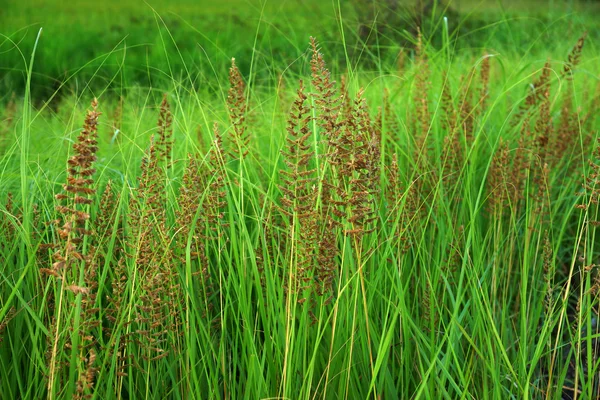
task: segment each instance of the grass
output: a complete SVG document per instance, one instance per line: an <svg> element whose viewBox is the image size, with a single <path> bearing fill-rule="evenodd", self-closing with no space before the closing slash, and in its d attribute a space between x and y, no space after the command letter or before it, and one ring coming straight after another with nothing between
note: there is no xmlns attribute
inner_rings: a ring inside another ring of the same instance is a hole
<svg viewBox="0 0 600 400"><path fill-rule="evenodd" d="M3 35L0 39L0 89L5 104L13 91L22 92L26 73L22 55L31 53L39 28L43 27L31 89L36 99L47 99L55 92L78 92L84 87L115 92L119 95L136 85L162 87L168 85L173 71L178 71L176 79L188 78L183 71L191 71L195 89L208 84L215 91L215 73L224 81L230 58L237 57L240 69L261 82L273 79L305 49L306 37L317 36L331 57L330 65L336 69L380 69L394 64L401 48L409 49L418 24L436 49L443 48L443 16L447 17L448 30L453 40L452 46L456 51L481 54L486 48L513 58L520 58L526 53L543 59L556 44L555 37L567 35L574 38L588 28L591 40L596 38L595 21L596 5L584 2L558 1L551 7L530 6L528 12L516 1L458 1L430 8L421 16L409 6L392 10L393 0L324 2L314 0L271 2L232 0L198 3L185 0L167 4L159 1L142 4L135 0L108 0L99 8L91 1L78 1L68 8L62 1L29 0L25 2L9 0L0 13L0 22ZM319 15L319 24L314 23L314 15ZM260 67L250 71L252 63Z"/></svg>
<svg viewBox="0 0 600 400"><path fill-rule="evenodd" d="M69 71L53 90L35 90L41 74L53 74L43 35L35 52L27 37L18 45L26 61L24 83L7 73L2 81L16 96L7 95L0 116L0 393L10 398L598 398L598 249L597 240L600 157L597 111L600 97L595 33L590 16L531 25L503 14L496 24L485 24L474 48L467 18L454 28L435 16L421 31L371 27L365 37L340 6L330 11L339 29L318 42L303 34L315 24L289 22L287 31L275 30L269 15L289 9L268 4L248 35L236 42L243 29L228 27L222 41L205 32L216 52L194 61L195 49L186 54L186 35L157 7L152 24L132 28L155 35L154 56L123 58L125 47L73 55ZM84 50L84 42L116 46L82 33L73 44ZM74 30L101 29L98 15L88 25L74 23ZM407 40L404 51L389 44L394 32ZM126 64L146 71L145 81L128 72ZM65 52L63 39L52 44ZM127 1L119 6L136 11ZM275 49L287 49L279 59ZM113 55L123 63L111 65Z"/></svg>

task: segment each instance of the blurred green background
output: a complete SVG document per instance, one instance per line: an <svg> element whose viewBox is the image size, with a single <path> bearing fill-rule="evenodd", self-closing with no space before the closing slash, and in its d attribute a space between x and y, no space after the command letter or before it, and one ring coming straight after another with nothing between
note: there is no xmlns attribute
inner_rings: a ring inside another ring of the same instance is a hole
<svg viewBox="0 0 600 400"><path fill-rule="evenodd" d="M39 29L44 28L36 50L32 86L33 97L37 102L89 88L96 91L114 91L120 94L133 86L158 87L185 79L191 87L205 86L207 90L217 90L223 83L231 57L235 57L243 73L252 76L254 86L270 86L283 71L304 72L297 69L307 67L296 62L306 49L310 35L319 39L334 69L386 70L393 67L403 55L410 54L417 26L421 26L424 36L434 48L441 49L444 31L447 25L454 53L479 55L490 50L508 55L526 53L535 57L547 57L557 40L573 42L587 29L593 44L599 33L600 1L561 1L543 2L472 0L441 1L353 0L272 0L170 1L108 0L101 2L86 0L4 0L0 16L0 102L24 90L26 69Z"/></svg>

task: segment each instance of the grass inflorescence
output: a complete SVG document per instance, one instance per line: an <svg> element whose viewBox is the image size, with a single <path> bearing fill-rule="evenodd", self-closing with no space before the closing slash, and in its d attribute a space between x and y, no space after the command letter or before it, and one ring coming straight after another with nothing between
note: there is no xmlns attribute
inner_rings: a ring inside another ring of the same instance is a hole
<svg viewBox="0 0 600 400"><path fill-rule="evenodd" d="M99 96L84 115L77 98L65 97L56 108L24 113L13 96L4 109L0 129L0 237L1 283L0 290L0 392L8 398L483 398L596 398L600 387L597 358L600 280L597 238L600 164L600 147L596 122L597 96L583 95L598 73L585 50L590 38L583 34L562 61L541 59L508 72L504 64L513 61L489 49L448 58L449 40L441 51L419 28L411 38L414 47L388 66L394 73L377 75L328 63L326 52L312 36L292 70L275 71L277 94L259 86L254 75L231 60L229 79L217 93L192 89L172 75L173 87L161 96L153 89L129 88L127 96ZM31 135L31 154L20 154L23 138L15 134L19 125ZM83 115L83 129L72 126Z"/></svg>

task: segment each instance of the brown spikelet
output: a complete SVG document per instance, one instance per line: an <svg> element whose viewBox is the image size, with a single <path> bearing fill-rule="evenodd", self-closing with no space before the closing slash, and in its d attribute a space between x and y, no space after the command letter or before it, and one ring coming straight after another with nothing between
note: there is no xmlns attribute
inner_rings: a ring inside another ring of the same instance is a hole
<svg viewBox="0 0 600 400"><path fill-rule="evenodd" d="M346 75L342 75L340 82L340 91L342 98L341 102L342 118L347 118L351 114L352 110L352 103L349 92L347 84L347 79Z"/></svg>
<svg viewBox="0 0 600 400"><path fill-rule="evenodd" d="M544 280L546 293L545 300L545 310L547 317L551 317L552 315L554 303L554 290L555 268L553 252L548 231L544 230L543 257Z"/></svg>
<svg viewBox="0 0 600 400"><path fill-rule="evenodd" d="M111 126L112 130L110 133L109 139L119 138L121 137L120 133L121 129L123 114L123 101L124 101L121 95L117 104L115 108L113 113L113 117Z"/></svg>
<svg viewBox="0 0 600 400"><path fill-rule="evenodd" d="M317 282L317 293L322 296L332 291L334 279L338 276L338 266L337 259L339 252L337 241L339 229L339 223L335 220L333 212L335 206L332 202L331 186L326 183L322 183L323 187L321 194L321 208L319 218L322 222L318 245L317 260L318 269L316 274Z"/></svg>
<svg viewBox="0 0 600 400"><path fill-rule="evenodd" d="M97 371L97 367L94 367L96 359L96 353L94 349L90 349L88 356L81 359L82 362L85 366L85 370L81 374L76 386L76 393L74 396L75 399L85 399L90 398L93 396L85 394L88 392L92 392L94 385L95 376Z"/></svg>
<svg viewBox="0 0 600 400"><path fill-rule="evenodd" d="M167 349L162 347L166 340L166 333L171 327L177 334L179 315L177 297L180 295L178 277L174 270L177 264L172 262L173 258L167 240L168 234L166 225L164 184L161 175L165 173L158 165L159 155L152 141L150 147L143 161L137 196L131 198L129 218L132 224L130 228L132 239L129 246L132 257L138 268L141 279L142 293L135 318L137 341L142 344L143 351L142 359L148 362L158 354L168 353Z"/></svg>
<svg viewBox="0 0 600 400"><path fill-rule="evenodd" d="M570 80L573 78L573 70L579 65L580 61L581 54L587 37L587 31L582 34L582 35L578 40L573 48L569 54L563 70L563 76Z"/></svg>
<svg viewBox="0 0 600 400"><path fill-rule="evenodd" d="M338 219L339 223L345 225L345 233L357 239L356 243L360 242L359 238L372 231L375 220L375 197L379 185L380 139L381 130L378 123L373 123L369 114L368 108L361 89L358 93L354 102L352 115L345 119L338 140L334 143L335 151L328 160L334 170L337 171L335 184L332 188L336 197L329 203L334 206L331 210Z"/></svg>
<svg viewBox="0 0 600 400"><path fill-rule="evenodd" d="M181 235L181 240L177 242L182 251L186 252L187 243L191 230L195 223L198 231L203 231L204 220L195 221L205 188L206 183L205 178L201 173L201 162L194 156L188 153L188 162L185 168L182 178L182 185L180 190L178 203L180 207L177 218L178 233ZM194 240L191 248L192 254L204 256L204 252L199 250L198 246L203 246L202 241ZM197 235L193 235L192 239L201 239ZM182 261L185 262L185 256Z"/></svg>
<svg viewBox="0 0 600 400"><path fill-rule="evenodd" d="M509 175L508 190L510 203L514 211L518 207L520 203L524 198L525 183L527 178L528 172L531 166L531 161L534 152L532 148L533 139L529 124L529 120L527 118L522 126L517 148L512 151L512 164Z"/></svg>
<svg viewBox="0 0 600 400"><path fill-rule="evenodd" d="M429 94L430 82L429 65L427 55L425 51L421 32L418 28L417 41L415 49L415 65L417 72L415 79L415 87L416 91L414 95L414 102L416 105L416 124L415 122L417 151L423 151L425 143L425 138L429 130L430 118L428 92Z"/></svg>
<svg viewBox="0 0 600 400"><path fill-rule="evenodd" d="M548 195L550 188L550 168L547 162L542 164L538 161L533 173L534 175L533 179L536 190L533 194L533 199L535 203L535 208L534 213L541 218L541 225L545 224L549 215L550 201ZM535 227L530 227L531 229L535 229Z"/></svg>
<svg viewBox="0 0 600 400"><path fill-rule="evenodd" d="M110 305L107 310L107 319L111 324L115 324L119 317L119 313L125 296L128 277L124 257L119 257L119 258L114 269L114 275L111 283L112 295L107 300L109 301Z"/></svg>
<svg viewBox="0 0 600 400"><path fill-rule="evenodd" d="M135 321L137 328L135 341L143 348L142 359L147 363L152 363L157 356L165 356L169 354L167 336L170 324L166 314L168 312L171 301L165 289L171 286L170 276L164 272L163 266L157 263L148 271L144 277L143 288L143 293L140 297L140 303L138 307ZM177 318L173 314L170 318Z"/></svg>
<svg viewBox="0 0 600 400"><path fill-rule="evenodd" d="M147 233L153 232L154 240L163 240L167 237L166 216L165 172L170 166L171 151L173 143L173 131L172 126L173 118L166 94L163 94L157 125L157 140L154 135L150 139L150 146L142 159L141 174L138 180L138 187L135 195L130 198L130 210L133 214L128 219L135 222L132 226L135 240L147 240ZM152 258L153 250L151 245L147 243L151 247L135 245L131 246L138 249L137 253L142 259L142 265L146 265L146 258Z"/></svg>
<svg viewBox="0 0 600 400"><path fill-rule="evenodd" d="M209 235L209 239L214 241L220 239L224 235L224 231L229 225L226 221L225 217L226 201L227 194L226 181L227 177L226 172L226 154L223 144L223 138L217 122L213 123L213 132L214 138L212 144L208 165L207 173L208 181L208 192L205 201L205 213Z"/></svg>
<svg viewBox="0 0 600 400"><path fill-rule="evenodd" d="M380 184L381 138L382 121L381 110L379 110L375 121L371 121L367 104L365 100L358 98L359 103L357 106L359 135L364 147L363 154L357 156L364 158L364 167L358 171L358 176L351 183L354 187L355 198L354 199L357 203L354 212L354 220L360 223L360 228L367 233L372 232L376 229L377 200ZM356 197L360 195L360 200Z"/></svg>
<svg viewBox="0 0 600 400"><path fill-rule="evenodd" d="M123 240L123 229L120 223L115 230L113 230L118 212L118 199L113 190L113 184L110 179L106 185L99 204L99 210L94 220L94 226L95 236L93 242L95 249L94 259L97 264L102 267L113 264L115 265L111 283L112 292L111 296L106 296L109 304L106 311L106 319L110 322L102 329L106 334L111 335L115 327L114 325L118 318L120 307L122 303L125 289L125 284L126 278L122 262ZM112 251L108 245L113 239L114 234L114 241Z"/></svg>
<svg viewBox="0 0 600 400"><path fill-rule="evenodd" d="M460 176L464 160L464 147L458 124L457 110L454 103L446 73L444 73L444 81L446 82L442 91L441 102L442 111L441 116L442 120L441 123L442 127L446 132L444 139L444 151L443 159L444 167L442 179L449 191L454 191L460 180ZM455 200L459 201L461 199L456 196Z"/></svg>
<svg viewBox="0 0 600 400"><path fill-rule="evenodd" d="M483 59L481 63L479 81L480 79L479 103L476 111L478 115L484 114L487 108L487 101L489 94L490 65L490 61L491 57L489 54L484 54Z"/></svg>
<svg viewBox="0 0 600 400"><path fill-rule="evenodd" d="M81 315L78 333L80 337L77 351L79 355L77 364L71 367L76 368L78 375L76 398L82 398L91 392L94 383L95 373L94 364L97 329L99 325L98 308L96 308L97 264L93 257L94 249L84 247L84 237L93 234L86 226L90 217L87 209L92 200L91 196L95 194L92 177L95 171L93 167L96 160L98 121L97 100L94 98L91 105L93 109L87 112L83 128L73 146L74 154L68 161L67 176L67 184L63 185L64 194L56 197L65 205L57 206L57 210L62 214L60 221L61 226L57 229L60 240L57 245L58 251L54 254L52 267L44 270L50 270L49 276L61 276L65 289L77 296L81 296ZM49 393L53 393L56 377L59 353L57 348L58 334L57 332L48 362L50 372L49 381ZM83 275L83 282L79 281L81 275ZM83 274L79 272L82 268Z"/></svg>
<svg viewBox="0 0 600 400"><path fill-rule="evenodd" d="M508 144L505 141L501 140L498 148L494 154L488 175L486 184L488 188L488 213L492 216L501 216L509 206L508 200L509 182L508 183L510 165Z"/></svg>
<svg viewBox="0 0 600 400"><path fill-rule="evenodd" d="M103 192L96 217L94 222L96 235L97 234L103 241L110 237L112 225L117 207L118 203L117 198L113 190L113 184L111 180L109 180L106 185Z"/></svg>
<svg viewBox="0 0 600 400"><path fill-rule="evenodd" d="M229 77L230 87L228 92L227 103L232 126L230 133L231 147L232 151L230 152L233 159L245 157L248 153L248 145L250 139L247 132L246 120L247 104L245 94L245 84L241 74L235 62L235 58L231 59L231 67L229 71Z"/></svg>
<svg viewBox="0 0 600 400"><path fill-rule="evenodd" d="M223 139L216 121L213 126L213 133L214 137L211 148L207 171L207 191L204 201L202 214L206 222L204 238L209 247L205 248L205 252L207 259L211 255L210 251L218 255L220 251L218 246L221 241L228 241L227 228L229 225L226 221L226 198L227 196L225 160L226 154L223 145ZM207 297L218 290L215 285L211 283L206 283L203 289ZM208 308L206 312L210 311Z"/></svg>
<svg viewBox="0 0 600 400"><path fill-rule="evenodd" d="M442 125L443 129L447 131L450 135L454 133L456 129L457 125L457 111L454 102L449 83L448 75L444 70L443 77L444 84L441 97L442 119Z"/></svg>
<svg viewBox="0 0 600 400"><path fill-rule="evenodd" d="M532 82L527 88L528 92L524 102L521 105L513 118L512 126L517 126L522 119L530 117L529 113L533 110L543 101L545 92L549 89L551 68L550 60L547 60L542 69L539 77Z"/></svg>
<svg viewBox="0 0 600 400"><path fill-rule="evenodd" d="M154 257L153 243L156 239L155 227L159 229L164 223L164 190L160 187L162 183L154 137L150 141L150 145L141 162L141 174L138 180L137 190L130 196L128 221L130 230L127 241L128 251L132 251L131 256L140 267L144 268L149 265Z"/></svg>
<svg viewBox="0 0 600 400"><path fill-rule="evenodd" d="M85 224L89 217L85 206L91 203L91 197L95 192L93 181L90 177L95 171L93 165L96 160L97 142L97 126L100 113L96 111L98 102L94 99L92 103L92 110L88 111L83 128L73 147L75 154L68 160L67 177L67 184L63 185L64 193L58 194L56 198L64 202L64 206L58 206L57 209L62 215L60 232L63 239L63 251L59 261L64 264L64 268L69 268L74 259L81 259L85 258L80 249L73 245L82 240L84 235L88 233L85 229Z"/></svg>
<svg viewBox="0 0 600 400"><path fill-rule="evenodd" d="M158 155L164 162L166 167L170 167L170 159L173 142L173 127L172 129L173 118L168 101L167 94L165 93L161 102L159 116L157 126L157 134L158 138L156 142L156 148Z"/></svg>
<svg viewBox="0 0 600 400"><path fill-rule="evenodd" d="M210 275L209 268L209 255L206 248L207 207L206 200L210 176L201 172L205 167L194 155L188 154L188 163L183 174L178 203L180 207L177 217L177 222L179 239L177 243L179 248L179 256L183 264L188 263L188 258L194 274L198 279L198 285L201 292L201 300L209 297L207 290ZM189 245L189 255L187 249Z"/></svg>
<svg viewBox="0 0 600 400"><path fill-rule="evenodd" d="M475 104L473 104L473 98L475 73L475 69L473 68L466 77L462 79L461 92L459 98L459 104L457 112L458 113L459 127L462 131L461 133L464 139L468 146L473 143L474 138L475 118L477 113Z"/></svg>
<svg viewBox="0 0 600 400"><path fill-rule="evenodd" d="M143 351L140 360L148 363L158 355L169 355L171 349L165 347L167 331L171 331L175 338L179 337L181 318L181 291L179 285L179 275L170 244L170 234L166 219L166 174L172 141L172 132L171 127L172 117L165 97L164 96L158 123L158 140L151 139L150 146L142 160L141 174L138 180L138 188L130 197L126 243L126 253L131 262L135 264L141 280L141 293L133 320L125 322L133 324L132 330L135 334L135 341L139 342Z"/></svg>
<svg viewBox="0 0 600 400"><path fill-rule="evenodd" d="M550 85L550 79L551 67L550 60L547 60L538 79L534 81L530 88L530 92L526 99L526 105L533 106L537 105L544 99L546 90L548 90L548 86Z"/></svg>
<svg viewBox="0 0 600 400"><path fill-rule="evenodd" d="M546 85L539 108L540 110L538 118L535 125L535 129L534 133L536 138L536 143L537 151L542 163L547 162L546 158L551 150L554 130L550 112L550 95L549 86Z"/></svg>
<svg viewBox="0 0 600 400"><path fill-rule="evenodd" d="M52 315L49 322L48 327L49 334L46 338L46 350L44 356L47 366L49 366L47 375L45 377L48 381L48 387L53 386L54 379L61 380L60 375L61 363L57 362L56 357L55 351L56 346L56 342L58 335L56 323L56 316Z"/></svg>
<svg viewBox="0 0 600 400"><path fill-rule="evenodd" d="M439 318L439 313L438 308L435 303L436 299L436 295L431 283L428 279L423 284L424 286L422 290L421 300L422 318L422 322L424 331L429 333L432 331L432 327L434 327L438 324Z"/></svg>
<svg viewBox="0 0 600 400"><path fill-rule="evenodd" d="M559 121L555 136L551 144L551 160L554 164L560 162L567 154L572 154L577 158L571 161L571 165L580 163L583 155L579 150L580 146L575 142L579 140L581 126L585 126L587 118L580 115L581 111L573 106L573 99L575 95L573 86L571 82L574 76L573 71L580 62L580 56L584 45L587 32L585 32L579 39L575 46L569 54L563 73L567 80L567 90L560 111ZM584 137L584 141L588 138Z"/></svg>
<svg viewBox="0 0 600 400"><path fill-rule="evenodd" d="M182 180L179 203L181 208L178 218L179 233L184 237L189 235L193 220L197 216L196 231L192 237L199 239L209 239L204 231L217 231L219 226L223 224L223 208L225 204L225 161L221 135L216 122L213 129L215 138L210 151L210 155L207 165L202 165L194 155L188 155L188 162Z"/></svg>
<svg viewBox="0 0 600 400"><path fill-rule="evenodd" d="M552 150L553 161L559 161L571 150L575 147L574 143L579 131L579 116L577 111L573 112L572 98L571 93L568 93L561 108L558 125L556 131L555 141Z"/></svg>
<svg viewBox="0 0 600 400"><path fill-rule="evenodd" d="M315 38L310 37L311 53L311 82L313 90L314 113L326 146L327 161L332 167L319 183L321 203L319 211L319 219L322 223L318 242L316 280L316 290L319 295L324 295L331 292L334 280L337 276L337 258L339 253L337 240L341 227L339 220L345 215L338 209L343 203L340 190L337 173L342 157L339 147L342 124L339 119L341 111L341 101L348 98L337 94L335 84L325 63L323 55ZM330 301L331 297L327 298L326 302Z"/></svg>
<svg viewBox="0 0 600 400"><path fill-rule="evenodd" d="M327 68L318 44L315 38L311 36L310 41L312 50L311 65L312 81L314 102L318 112L317 121L322 128L322 132L328 142L331 143L337 139L340 125L338 120L340 109L340 101L345 98L336 93L335 82L331 78L330 72Z"/></svg>
<svg viewBox="0 0 600 400"><path fill-rule="evenodd" d="M314 167L314 151L309 140L312 134L309 125L311 121L310 108L306 103L308 97L304 92L304 84L300 80L300 85L288 119L286 146L283 152L286 168L281 171L282 179L280 190L283 195L281 199L281 210L288 218L288 243L294 244L292 258L295 262L287 283L287 287L290 292L298 294L298 302L303 302L307 300L308 291L314 282L316 254L317 250L316 246L318 234L317 229L317 213L316 209L318 192L316 171Z"/></svg>
<svg viewBox="0 0 600 400"><path fill-rule="evenodd" d="M182 263L186 263L190 260L194 276L198 278L197 283L203 306L207 307L203 312L206 316L213 307L207 299L217 290L212 286L210 269L211 247L224 235L224 229L227 225L224 221L224 211L226 193L225 184L225 170L224 159L225 155L222 144L222 138L216 122L213 129L214 139L208 160L203 162L193 155L188 155L188 164L185 169L178 201L180 208L177 218L178 233L180 238L178 242L180 250L180 258ZM187 250L188 244L190 248L188 257Z"/></svg>
<svg viewBox="0 0 600 400"><path fill-rule="evenodd" d="M126 374L126 370L131 364L131 359L132 355L128 355L128 350L127 346L131 341L132 333L129 329L125 329L120 333L120 337L116 338L113 334L115 328L121 323L127 328L132 321L128 320L123 321L121 318L121 307L125 304L127 293L127 289L129 278L127 269L125 263L125 257L120 254L114 268L113 275L111 282L111 294L107 299L108 305L106 312L107 325L104 329L105 333L114 339L114 345L107 349L108 353L112 358L115 354L117 358L117 363L116 370L120 380Z"/></svg>

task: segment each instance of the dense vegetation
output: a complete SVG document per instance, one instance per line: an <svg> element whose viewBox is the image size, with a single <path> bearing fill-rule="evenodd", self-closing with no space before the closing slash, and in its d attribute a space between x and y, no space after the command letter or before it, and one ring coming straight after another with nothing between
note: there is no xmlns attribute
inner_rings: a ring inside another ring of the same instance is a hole
<svg viewBox="0 0 600 400"><path fill-rule="evenodd" d="M394 2L339 4L247 4L228 16L216 6L207 6L208 21L230 21L216 32L197 16L177 16L195 9L191 3L152 9L122 1L90 15L85 4L73 16L52 1L44 11L34 0L28 6L10 3L0 18L14 26L1 43L0 174L0 392L3 398L476 398L599 398L598 326L600 245L595 234L600 222L599 64L592 4L560 3L547 11L497 10L467 16L466 7L428 2L421 13L393 7ZM39 37L30 19L45 12L57 18ZM569 19L557 17L563 5L573 9Z"/></svg>

